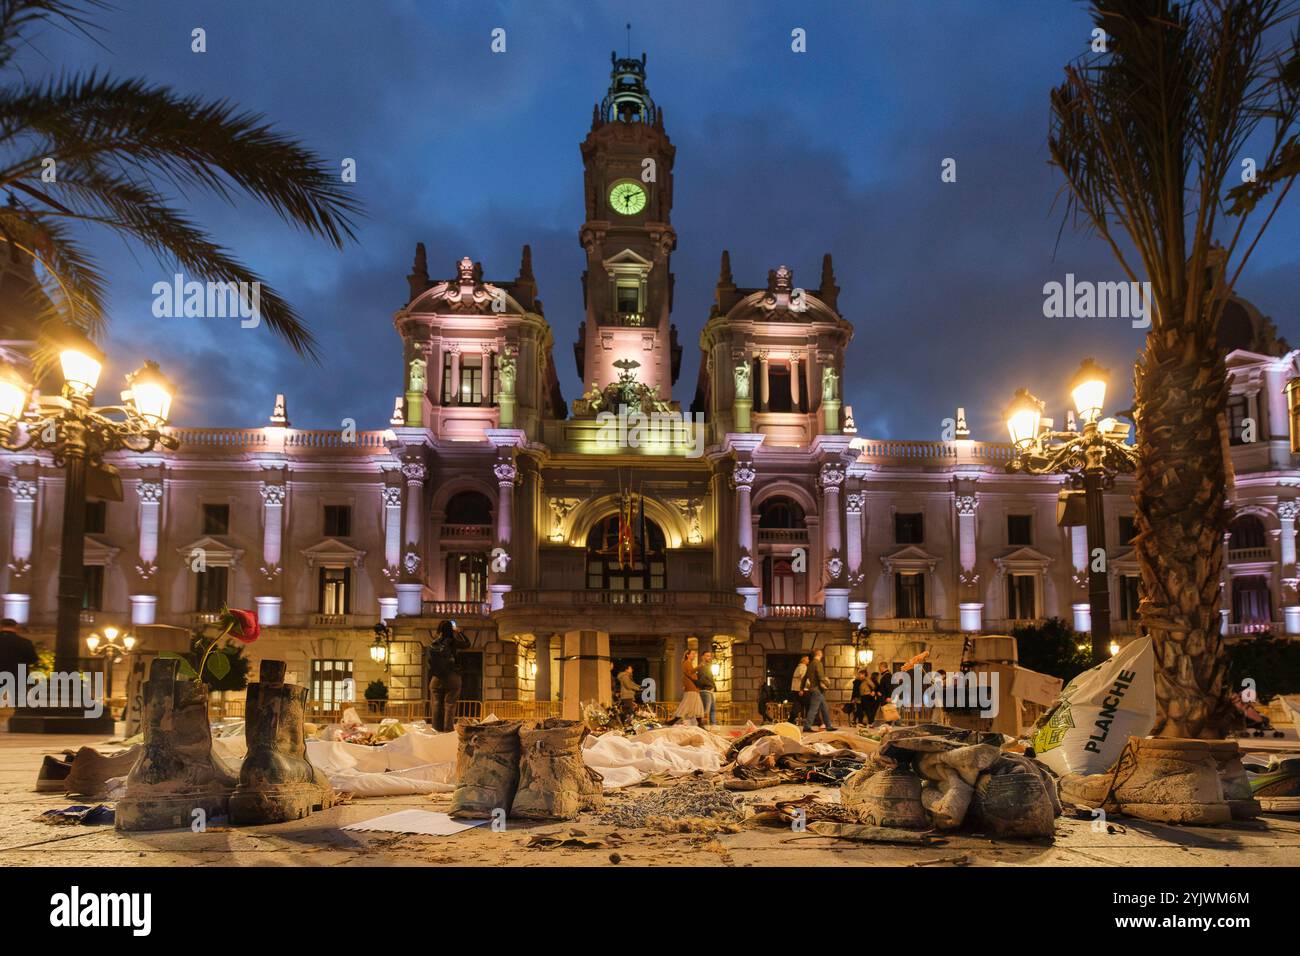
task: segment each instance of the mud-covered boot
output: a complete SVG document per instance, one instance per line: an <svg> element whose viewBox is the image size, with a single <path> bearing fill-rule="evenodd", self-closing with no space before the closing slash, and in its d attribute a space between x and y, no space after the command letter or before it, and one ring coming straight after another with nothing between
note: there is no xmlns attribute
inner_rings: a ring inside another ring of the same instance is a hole
<svg viewBox="0 0 1300 956"><path fill-rule="evenodd" d="M1252 793L1250 780L1242 762L1239 744L1236 740L1209 741L1210 750L1215 758L1225 801L1229 804L1232 819L1251 819L1261 815L1264 809Z"/></svg>
<svg viewBox="0 0 1300 956"><path fill-rule="evenodd" d="M195 821L226 815L228 800L236 781L214 760L207 708L207 687L198 681L176 680L178 660L159 658L152 661L149 681L144 682L144 742L142 755L126 777L126 793L116 805L116 828L124 830L153 830L192 827Z"/></svg>
<svg viewBox="0 0 1300 956"><path fill-rule="evenodd" d="M312 812L332 807L337 799L327 779L307 760L304 727L308 688L284 683L286 665L284 661L264 660L260 663L259 682L250 683L247 690L245 732L248 752L241 769L238 786L230 798L230 820L237 825L277 823L304 818Z"/></svg>

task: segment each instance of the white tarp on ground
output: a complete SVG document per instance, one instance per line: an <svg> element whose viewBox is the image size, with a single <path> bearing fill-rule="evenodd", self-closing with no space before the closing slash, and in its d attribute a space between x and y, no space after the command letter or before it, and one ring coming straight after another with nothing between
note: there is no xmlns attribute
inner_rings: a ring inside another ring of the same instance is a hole
<svg viewBox="0 0 1300 956"><path fill-rule="evenodd" d="M360 796L389 796L454 791L454 772L458 741L456 733L433 733L426 725L405 724L406 734L378 747L335 740L307 740L307 755L312 764L325 773L334 789ZM653 774L684 776L697 771L718 772L731 742L700 727L672 726L643 732L631 738L613 733L585 738L582 754L585 764L600 773L606 790L637 785ZM242 728L232 724L213 737L213 753L236 775L246 753Z"/></svg>
<svg viewBox="0 0 1300 956"><path fill-rule="evenodd" d="M452 791L458 736L454 733L437 733L423 729L418 725L406 725L407 734L380 746L372 746L325 740L308 740L306 744L308 760L326 775L335 789L361 796L388 796ZM245 737L241 734L213 737L214 754L236 775L246 753Z"/></svg>
<svg viewBox="0 0 1300 956"><path fill-rule="evenodd" d="M653 774L684 776L696 771L717 772L729 747L728 741L701 728L674 726L643 732L629 738L612 732L599 736L589 736L584 740L582 754L584 763L601 774L604 789L618 789L639 784Z"/></svg>

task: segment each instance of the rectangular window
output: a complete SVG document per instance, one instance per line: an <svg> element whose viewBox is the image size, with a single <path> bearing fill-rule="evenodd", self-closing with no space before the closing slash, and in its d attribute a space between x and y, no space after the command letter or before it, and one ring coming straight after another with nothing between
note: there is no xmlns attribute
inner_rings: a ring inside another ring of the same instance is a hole
<svg viewBox="0 0 1300 956"><path fill-rule="evenodd" d="M98 500L86 501L84 531L86 533L104 533L106 529L106 514L107 502Z"/></svg>
<svg viewBox="0 0 1300 956"><path fill-rule="evenodd" d="M769 363L768 367L769 387L769 402L766 410L773 412L790 412L794 410L794 405L790 391L791 387L790 370L789 365Z"/></svg>
<svg viewBox="0 0 1300 956"><path fill-rule="evenodd" d="M92 565L94 566L83 566L84 589L83 594L83 610L98 611L103 609L103 594L104 566Z"/></svg>
<svg viewBox="0 0 1300 956"><path fill-rule="evenodd" d="M924 540L923 517L922 513L895 513L895 540L897 544L921 544Z"/></svg>
<svg viewBox="0 0 1300 956"><path fill-rule="evenodd" d="M353 661L340 659L313 659L310 663L310 688L311 700L329 707L355 701L355 682L353 676Z"/></svg>
<svg viewBox="0 0 1300 956"><path fill-rule="evenodd" d="M1245 443L1245 430L1249 412L1249 403L1247 397L1243 395L1231 395L1228 400L1226 408L1226 414L1230 444L1237 445Z"/></svg>
<svg viewBox="0 0 1300 956"><path fill-rule="evenodd" d="M196 610L200 612L209 612L220 611L228 602L228 568L209 566L204 571L196 572Z"/></svg>
<svg viewBox="0 0 1300 956"><path fill-rule="evenodd" d="M1133 575L1122 575L1119 580L1120 588L1120 620L1133 621L1138 619L1138 608L1141 596L1141 580L1139 576Z"/></svg>
<svg viewBox="0 0 1300 956"><path fill-rule="evenodd" d="M342 505L325 505L324 509L323 532L326 537L348 537L351 533L351 507Z"/></svg>
<svg viewBox="0 0 1300 956"><path fill-rule="evenodd" d="M456 600L464 602L481 602L486 600L487 572L487 556L481 553L452 554L449 558L452 577L451 584L452 591L457 595Z"/></svg>
<svg viewBox="0 0 1300 956"><path fill-rule="evenodd" d="M483 380L482 353L470 355L461 354L459 405L479 405L482 401L484 378Z"/></svg>
<svg viewBox="0 0 1300 956"><path fill-rule="evenodd" d="M896 606L895 617L900 618L913 619L925 617L925 581L923 572L898 572L895 576L895 596Z"/></svg>
<svg viewBox="0 0 1300 956"><path fill-rule="evenodd" d="M616 307L618 312L622 314L635 314L640 312L640 290L638 282L620 282L616 288Z"/></svg>
<svg viewBox="0 0 1300 956"><path fill-rule="evenodd" d="M1137 527L1135 518L1131 515L1120 515L1118 519L1119 544L1124 545L1131 543L1137 534Z"/></svg>
<svg viewBox="0 0 1300 956"><path fill-rule="evenodd" d="M1007 515L1008 545L1032 546L1032 516L1020 514Z"/></svg>
<svg viewBox="0 0 1300 956"><path fill-rule="evenodd" d="M319 613L330 615L343 615L351 613L350 604L350 568L320 568L320 576Z"/></svg>
<svg viewBox="0 0 1300 956"><path fill-rule="evenodd" d="M229 505L223 504L203 504L203 533L211 535L224 535L229 533L229 516L230 512Z"/></svg>
<svg viewBox="0 0 1300 956"><path fill-rule="evenodd" d="M1036 577L1032 575L1008 574L1006 578L1007 586L1007 618L1015 620L1025 620L1035 618L1037 614L1035 600Z"/></svg>

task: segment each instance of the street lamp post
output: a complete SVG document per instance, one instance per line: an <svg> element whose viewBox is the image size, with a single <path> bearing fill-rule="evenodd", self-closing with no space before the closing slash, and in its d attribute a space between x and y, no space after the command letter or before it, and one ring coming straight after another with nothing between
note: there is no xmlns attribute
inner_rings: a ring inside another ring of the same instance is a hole
<svg viewBox="0 0 1300 956"><path fill-rule="evenodd" d="M131 634L122 635L121 642L117 642L120 632L115 627L105 627L102 639L99 634L93 633L86 638L86 645L91 655L101 657L105 660L105 698L112 697L112 666L122 660L125 655L129 655L135 646L136 640Z"/></svg>
<svg viewBox="0 0 1300 956"><path fill-rule="evenodd" d="M1093 665L1106 661L1111 646L1109 585L1106 565L1104 492L1113 487L1115 474L1134 472L1137 461L1136 450L1126 442L1129 426L1101 416L1109 374L1090 359L1085 360L1069 386L1083 430L1052 431L1042 426L1043 403L1021 388L1004 414L1017 455L1006 465L1009 472L1069 475L1073 489L1083 489L1086 518L1085 522L1088 553L1088 584L1091 627L1090 648Z"/></svg>
<svg viewBox="0 0 1300 956"><path fill-rule="evenodd" d="M103 353L80 333L68 332L58 355L64 380L61 397L43 397L31 408L31 388L18 371L7 364L0 367L0 447L13 451L33 449L51 452L55 465L63 467L65 479L59 575L54 671L68 674L79 669L80 616L84 593L84 530L87 468L101 465L104 454L124 450L143 454L161 448L172 450L180 444L164 431L175 389L151 360L126 378L129 388L122 393L122 405L94 407L91 403L104 361ZM10 731L61 733L103 729L104 718L90 719L77 707L49 707L41 718L31 713L13 716Z"/></svg>

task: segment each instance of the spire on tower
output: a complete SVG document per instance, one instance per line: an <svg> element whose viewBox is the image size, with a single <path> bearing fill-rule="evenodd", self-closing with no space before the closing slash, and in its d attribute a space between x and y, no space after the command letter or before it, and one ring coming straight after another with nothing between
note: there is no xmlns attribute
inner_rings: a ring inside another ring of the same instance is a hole
<svg viewBox="0 0 1300 956"><path fill-rule="evenodd" d="M517 281L521 282L534 280L532 268L532 259L531 248L529 244L524 244L522 248L520 268Z"/></svg>
<svg viewBox="0 0 1300 956"><path fill-rule="evenodd" d="M724 249L721 254L720 273L718 283L721 286L730 286L734 285L734 281L731 269L731 265L729 251Z"/></svg>
<svg viewBox="0 0 1300 956"><path fill-rule="evenodd" d="M646 56L644 51L639 60L631 57L618 58L615 51L611 51L611 80L609 88L600 106L600 119L604 122L639 122L658 126L657 109L648 92L646 84Z"/></svg>
<svg viewBox="0 0 1300 956"><path fill-rule="evenodd" d="M416 244L411 274L407 276L409 287L409 297L412 301L422 292L429 287L429 279L427 267L427 259L425 245L421 242Z"/></svg>
<svg viewBox="0 0 1300 956"><path fill-rule="evenodd" d="M826 253L823 258L821 279L818 296L830 309L837 310L837 300L839 288L836 284L831 253Z"/></svg>

